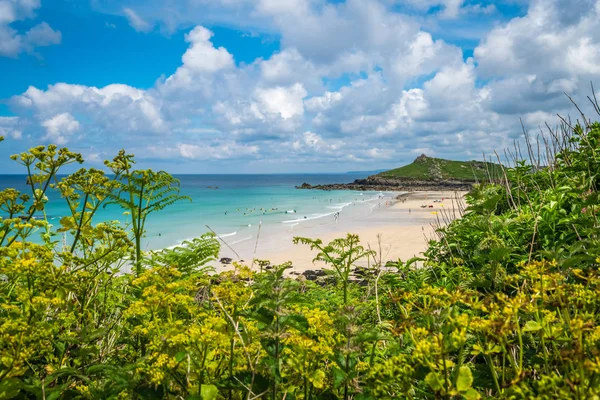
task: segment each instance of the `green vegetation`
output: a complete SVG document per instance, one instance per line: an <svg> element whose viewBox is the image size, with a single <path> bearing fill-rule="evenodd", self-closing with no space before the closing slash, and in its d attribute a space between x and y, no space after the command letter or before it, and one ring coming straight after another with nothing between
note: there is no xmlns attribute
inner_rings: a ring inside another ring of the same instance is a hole
<svg viewBox="0 0 600 400"><path fill-rule="evenodd" d="M490 179L496 181L502 177L500 165L489 162L469 161L465 162L461 161L455 161L429 157L421 155L412 163L402 167L379 173L378 176L385 178L431 181L432 180L455 180L471 182L488 182Z"/></svg>
<svg viewBox="0 0 600 400"><path fill-rule="evenodd" d="M145 176L155 176L149 171L132 171L115 178L89 168L61 180L56 175L62 166L84 160L66 149L38 147L14 157L28 171L31 194L9 189L0 192L0 208L4 214L0 228L0 398L5 399L394 399L591 399L600 397L600 246L599 229L600 123L593 123L552 132L552 148L541 170L539 158L503 170L504 184L478 184L468 196L464 217L439 228L419 268L415 259L383 266L379 255L362 247L356 234L327 243L302 237L295 240L329 265L328 287L286 277L287 264L269 267L260 261L261 273L237 264L234 271L211 274L207 263L218 255L219 243L209 234L172 250L145 254L136 244L146 214L180 200L175 180L160 172L162 186L145 193ZM58 190L73 212L56 227L32 218L33 212L45 210L48 190ZM92 222L96 209L116 199L134 218L128 225ZM358 260L370 260L365 280L357 283L349 274ZM59 231L69 235L68 246L56 239ZM133 274L119 273L126 266L135 266ZM121 153L112 163L132 158Z"/></svg>

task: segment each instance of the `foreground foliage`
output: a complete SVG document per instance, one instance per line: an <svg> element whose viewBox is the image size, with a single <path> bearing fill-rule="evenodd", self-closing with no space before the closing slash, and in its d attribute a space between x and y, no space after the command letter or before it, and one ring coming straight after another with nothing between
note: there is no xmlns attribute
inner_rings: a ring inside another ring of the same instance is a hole
<svg viewBox="0 0 600 400"><path fill-rule="evenodd" d="M237 264L234 270L212 275L206 265L219 254L219 243L209 234L172 250L144 254L139 247L146 215L181 199L174 179L166 174L131 170L132 158L122 153L108 165L118 174L108 177L98 170L84 169L60 180L56 174L63 165L82 161L80 156L65 149L38 147L15 157L27 170L32 193L22 194L11 188L0 192L0 207L4 215L0 228L0 398L197 399L388 399L485 398L591 399L600 397L600 245L598 235L598 178L600 171L600 123L573 128L548 168L535 168L523 162L506 171L505 185L480 185L469 194L466 215L439 230L439 240L432 241L420 268L413 260L382 266L374 252L362 247L354 234L328 244L305 238L295 239L331 267L327 287L286 277L287 264L258 272ZM58 190L71 211L56 228L33 215L43 215L48 190ZM119 203L132 217L130 224L92 223L95 212L106 202ZM360 286L350 277L355 263L368 260L371 268ZM118 273L133 264L134 274ZM70 237L66 244L59 240L62 231Z"/></svg>

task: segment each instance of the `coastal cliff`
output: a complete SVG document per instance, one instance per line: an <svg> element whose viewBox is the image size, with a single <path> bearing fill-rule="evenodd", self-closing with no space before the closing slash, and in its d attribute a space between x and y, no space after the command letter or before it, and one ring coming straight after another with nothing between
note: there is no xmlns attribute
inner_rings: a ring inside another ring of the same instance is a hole
<svg viewBox="0 0 600 400"><path fill-rule="evenodd" d="M333 190L384 191L459 191L470 190L474 184L482 181L499 180L501 172L499 165L487 162L471 161L466 162L447 160L429 157L423 154L412 163L403 167L387 171L361 179L357 179L353 182L345 184L310 185L309 183L305 183L295 188L302 189Z"/></svg>

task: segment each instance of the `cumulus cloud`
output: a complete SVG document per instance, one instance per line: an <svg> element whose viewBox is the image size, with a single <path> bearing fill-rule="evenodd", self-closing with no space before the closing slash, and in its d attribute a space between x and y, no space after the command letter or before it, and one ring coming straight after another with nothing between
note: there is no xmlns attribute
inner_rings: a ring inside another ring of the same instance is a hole
<svg viewBox="0 0 600 400"><path fill-rule="evenodd" d="M499 76L517 73L533 73L547 76L563 74L580 74L597 73L596 69L590 67L598 62L598 44L600 33L597 28L600 17L600 2L576 1L572 4L561 0L533 0L526 17L512 19L508 24L494 29L486 36L475 50L475 56L479 64L479 69L482 74ZM563 25L555 22L563 20ZM565 13L570 16L565 19Z"/></svg>
<svg viewBox="0 0 600 400"><path fill-rule="evenodd" d="M201 146L196 144L182 143L177 144L177 149L182 157L190 159L202 160L209 159L220 159L241 158L257 154L259 149L257 146L249 145L243 145L232 141L228 141L223 143L218 143L208 146Z"/></svg>
<svg viewBox="0 0 600 400"><path fill-rule="evenodd" d="M511 114L531 112L537 110L547 111L559 109L564 100L564 92L571 94L588 90L590 81L598 80L600 73L600 32L597 28L600 18L600 0L580 0L569 2L562 0L533 0L525 17L511 19L507 24L493 29L481 42L474 52L478 74L484 78L496 78L490 84L489 107L498 112Z"/></svg>
<svg viewBox="0 0 600 400"><path fill-rule="evenodd" d="M80 124L70 113L62 113L43 121L41 124L46 130L46 134L43 139L49 140L58 145L63 145L67 143L71 135L80 129Z"/></svg>
<svg viewBox="0 0 600 400"><path fill-rule="evenodd" d="M62 36L60 32L53 30L45 21L31 28L24 36L24 41L27 46L36 47L47 46L56 44L60 44Z"/></svg>
<svg viewBox="0 0 600 400"><path fill-rule="evenodd" d="M20 119L17 117L0 117L0 136L7 138L11 138L19 141L22 137L22 131L20 127L21 123Z"/></svg>
<svg viewBox="0 0 600 400"><path fill-rule="evenodd" d="M302 84L297 83L288 87L283 87L279 86L271 88L260 88L256 90L256 96L263 107L263 109L270 113L279 114L284 119L288 119L297 116L303 115L304 109L303 98L306 97L307 93Z"/></svg>
<svg viewBox="0 0 600 400"><path fill-rule="evenodd" d="M157 146L158 145L150 145L145 148L146 152L159 159L170 159L174 158L194 161L209 160L245 159L256 157L259 151L259 146L241 144L231 140L217 140L201 145L194 143L179 142L174 144Z"/></svg>
<svg viewBox="0 0 600 400"><path fill-rule="evenodd" d="M23 52L33 53L37 47L49 46L61 43L62 36L60 32L53 29L45 22L41 22L25 32L21 32L11 27L14 22L27 19L33 18L35 10L39 8L41 5L39 0L0 0L0 56L16 57Z"/></svg>
<svg viewBox="0 0 600 400"><path fill-rule="evenodd" d="M211 41L213 32L202 26L197 26L185 35L185 39L190 45L182 57L182 65L170 76L165 80L162 90L167 93L171 93L183 90L188 92L196 88L207 96L211 94L216 73L232 69L235 65L233 57L224 47L215 48Z"/></svg>
<svg viewBox="0 0 600 400"><path fill-rule="evenodd" d="M343 141L335 140L326 140L320 135L310 131L308 131L303 133L301 139L293 142L292 146L294 150L314 153L314 152L322 154L332 154L336 153L344 147Z"/></svg>
<svg viewBox="0 0 600 400"><path fill-rule="evenodd" d="M149 133L163 131L165 125L160 108L160 102L146 91L121 84L112 84L101 88L61 83L51 85L44 91L31 86L23 94L13 97L11 101L16 108L33 111L36 116L41 119L47 118L61 112L78 113L84 114L97 125L108 130L115 129L127 132L142 132Z"/></svg>

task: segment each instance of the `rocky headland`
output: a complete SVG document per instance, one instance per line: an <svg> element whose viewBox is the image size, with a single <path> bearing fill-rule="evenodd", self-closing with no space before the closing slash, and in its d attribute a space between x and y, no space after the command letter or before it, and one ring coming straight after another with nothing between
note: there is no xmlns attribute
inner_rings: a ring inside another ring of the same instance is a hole
<svg viewBox="0 0 600 400"><path fill-rule="evenodd" d="M474 183L486 179L491 175L497 177L497 166L493 164L474 161L464 162L446 160L429 157L423 154L415 159L413 163L397 169L383 172L363 179L358 179L351 183L340 184L312 185L306 182L295 188L302 189L332 190L385 191L469 191Z"/></svg>

